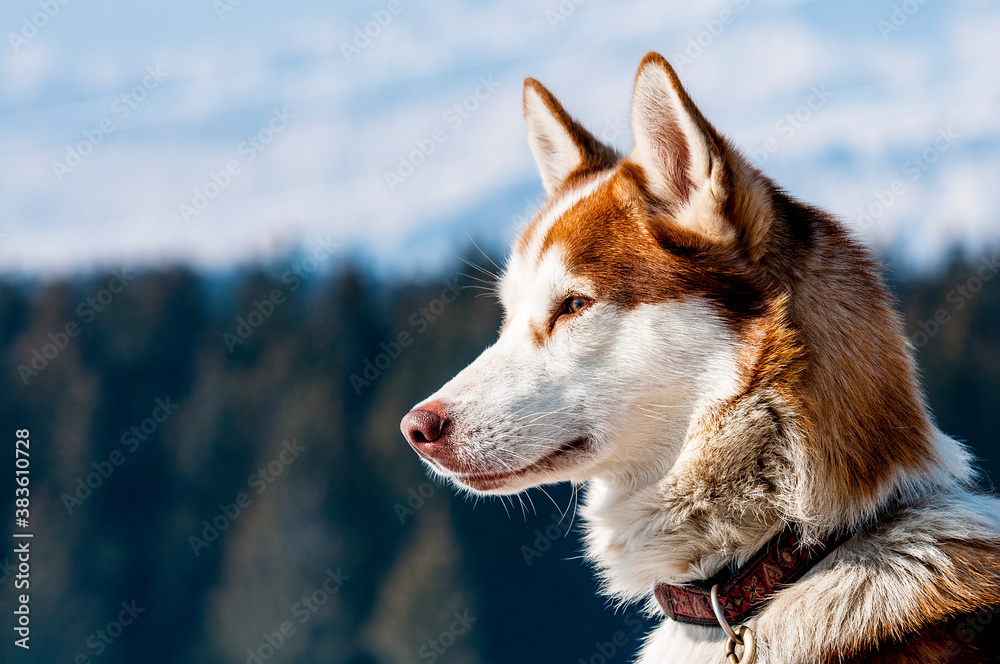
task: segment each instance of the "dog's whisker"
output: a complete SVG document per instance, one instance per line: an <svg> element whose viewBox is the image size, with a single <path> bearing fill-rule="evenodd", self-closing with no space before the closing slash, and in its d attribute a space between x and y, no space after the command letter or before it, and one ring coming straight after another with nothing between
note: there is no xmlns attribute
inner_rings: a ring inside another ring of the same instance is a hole
<svg viewBox="0 0 1000 664"><path fill-rule="evenodd" d="M571 506L571 502L567 504L567 508L563 511L556 502L543 486L536 487L551 501L556 508L559 513L560 517L557 524L561 524L569 512ZM567 534L569 531L567 528ZM572 502L572 495L571 500Z"/></svg>
<svg viewBox="0 0 1000 664"><path fill-rule="evenodd" d="M579 508L579 502L578 497L579 493L579 489L578 485L574 483L572 486L572 491L571 498L573 505L573 515L571 518L569 526L567 531L571 530L575 521L575 518ZM566 509L569 510L569 504Z"/></svg>
<svg viewBox="0 0 1000 664"><path fill-rule="evenodd" d="M553 411L538 412L533 414L529 416L525 416L521 418L522 420L530 417L535 419L530 420L533 422L544 417L554 415L563 412L573 405L568 405L564 407Z"/></svg>
<svg viewBox="0 0 1000 664"><path fill-rule="evenodd" d="M467 230L466 233L472 243L481 254L497 269L498 273L496 276L499 278L499 273L503 273L503 270L476 242Z"/></svg>
<svg viewBox="0 0 1000 664"><path fill-rule="evenodd" d="M537 488L552 502L554 506L557 510L561 512L561 509L551 496L545 489L542 485L535 488Z"/></svg>
<svg viewBox="0 0 1000 664"><path fill-rule="evenodd" d="M481 266L466 259L459 256L459 258L462 262L475 269L490 277L495 282L499 280L500 278L499 274L494 273L486 269Z"/></svg>
<svg viewBox="0 0 1000 664"><path fill-rule="evenodd" d="M668 424L672 424L676 422L676 420L671 420L664 417L646 413L640 413L641 416L657 421L662 422Z"/></svg>
<svg viewBox="0 0 1000 664"><path fill-rule="evenodd" d="M466 278L486 285L492 289L495 289L496 285L495 282L489 281L476 276L465 273L459 272L458 275ZM463 288L468 288L473 286L468 284L463 286Z"/></svg>
<svg viewBox="0 0 1000 664"><path fill-rule="evenodd" d="M504 508L505 512L507 515L508 519L510 518L510 514L505 503L503 499L505 497L502 495L499 496L501 504Z"/></svg>
<svg viewBox="0 0 1000 664"><path fill-rule="evenodd" d="M523 461L530 464L530 460L525 457L510 450L504 450L505 453L515 458Z"/></svg>
<svg viewBox="0 0 1000 664"><path fill-rule="evenodd" d="M657 404L634 404L631 408L637 409L644 410L642 409L648 410L653 408L674 409L681 409L687 407L683 405Z"/></svg>
<svg viewBox="0 0 1000 664"><path fill-rule="evenodd" d="M526 497L531 507L533 514L537 516L537 511L533 503L533 501L531 497L530 492L525 492L523 495Z"/></svg>
<svg viewBox="0 0 1000 664"><path fill-rule="evenodd" d="M519 433L530 427L546 427L569 433L570 430L562 426L549 423L529 423L510 430L511 433Z"/></svg>
<svg viewBox="0 0 1000 664"><path fill-rule="evenodd" d="M528 417L532 417L536 415L544 415L558 413L563 411L574 406L574 404L568 404L564 406L555 410L547 411L537 411Z"/></svg>
<svg viewBox="0 0 1000 664"><path fill-rule="evenodd" d="M519 422L516 424L520 427L537 426L562 426L552 422L544 422L546 421L539 422L533 420L529 422Z"/></svg>
<svg viewBox="0 0 1000 664"><path fill-rule="evenodd" d="M540 437L536 437L532 440L528 440L520 441L519 444L528 449L537 449L546 450L551 449L552 445L562 444L566 442L563 438Z"/></svg>

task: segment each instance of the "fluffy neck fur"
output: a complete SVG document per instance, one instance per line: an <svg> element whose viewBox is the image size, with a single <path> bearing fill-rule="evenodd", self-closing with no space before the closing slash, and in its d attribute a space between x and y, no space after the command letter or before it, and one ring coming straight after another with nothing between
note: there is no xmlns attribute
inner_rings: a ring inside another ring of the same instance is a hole
<svg viewBox="0 0 1000 664"><path fill-rule="evenodd" d="M911 501L935 491L955 489L969 480L970 470L964 450L933 427L917 386L912 359L874 261L831 217L790 199L772 185L768 187L774 222L758 263L773 296L767 315L747 326L739 341L745 362L736 394L696 408L679 455L664 475L648 485L636 487L608 477L592 482L582 514L588 523L587 548L612 595L625 602L647 596L654 582L683 582L710 576L726 564L744 562L787 523L797 523L808 538L819 538L834 530L850 530L873 518L892 500Z"/></svg>

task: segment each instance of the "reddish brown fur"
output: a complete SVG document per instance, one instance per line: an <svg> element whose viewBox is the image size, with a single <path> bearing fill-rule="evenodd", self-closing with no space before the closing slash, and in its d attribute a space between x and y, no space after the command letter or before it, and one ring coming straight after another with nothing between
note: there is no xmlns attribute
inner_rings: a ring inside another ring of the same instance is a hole
<svg viewBox="0 0 1000 664"><path fill-rule="evenodd" d="M646 188L641 168L625 159L608 183L564 215L549 229L541 250L559 244L570 270L589 279L598 289L596 296L627 308L692 296L707 298L738 334L751 327L773 328L748 378L748 388L767 382L781 386L790 402L803 405L800 434L809 442L816 476L824 479L814 495L816 513L845 515L851 521L816 524L825 530L852 525L890 498L886 490L898 471L920 471L931 456L929 419L916 386L914 370L875 260L826 214L789 198L758 172L749 173L743 159L699 116L726 166L728 180L756 188L754 193L729 196L724 209L740 240L734 247L712 242L675 224ZM772 211L765 236L760 234L761 211L747 207L762 202ZM567 187L585 180L597 165L590 164L567 180ZM535 228L527 228L518 245L523 253Z"/></svg>
<svg viewBox="0 0 1000 664"><path fill-rule="evenodd" d="M775 191L771 201L783 214L775 220L763 260L752 262L744 250L712 244L651 210L645 202L633 167L626 163L613 180L554 223L542 246L560 245L571 270L595 283L597 297L627 307L691 296L706 297L737 333L754 323L769 330L761 356L748 375L748 389L766 382L784 387L788 401L801 404L807 413L802 434L810 444L828 496L817 497L838 512L861 516L885 499L884 486L899 469L918 470L929 457L930 424L915 385L914 371L873 259L826 216ZM829 523L821 525L832 528L851 524Z"/></svg>
<svg viewBox="0 0 1000 664"><path fill-rule="evenodd" d="M1000 595L1000 548L997 541L945 540L939 542L938 548L951 563L951 572L937 577L922 587L915 598L919 603L916 615L900 615L892 632L872 629L860 641L849 643L834 661L865 662L1000 662ZM980 633L975 629L968 631L970 626L984 627L983 621L970 623L981 612L991 606L996 608L987 628ZM876 531L893 527L898 515L879 524Z"/></svg>
<svg viewBox="0 0 1000 664"><path fill-rule="evenodd" d="M823 664L984 664L1000 662L1000 605L945 618L896 638L892 638L851 654L831 653ZM981 624L988 617L989 623Z"/></svg>

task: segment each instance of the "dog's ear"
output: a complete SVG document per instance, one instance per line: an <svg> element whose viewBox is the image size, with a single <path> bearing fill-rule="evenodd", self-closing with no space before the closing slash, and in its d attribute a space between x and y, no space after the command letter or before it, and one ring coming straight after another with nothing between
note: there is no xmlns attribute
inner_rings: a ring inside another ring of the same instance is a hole
<svg viewBox="0 0 1000 664"><path fill-rule="evenodd" d="M593 171L611 167L617 162L618 156L613 149L605 145L569 115L555 97L536 80L529 78L524 82L523 97L523 108L529 145L539 169L545 191L551 195L574 173Z"/></svg>
<svg viewBox="0 0 1000 664"><path fill-rule="evenodd" d="M760 184L759 174L734 150L730 148L692 102L669 63L658 53L649 53L644 58L637 73L632 100L631 119L634 142L629 161L641 167L647 190L657 204L667 210L674 222L710 240L731 243L742 240L752 252L766 233L766 195Z"/></svg>

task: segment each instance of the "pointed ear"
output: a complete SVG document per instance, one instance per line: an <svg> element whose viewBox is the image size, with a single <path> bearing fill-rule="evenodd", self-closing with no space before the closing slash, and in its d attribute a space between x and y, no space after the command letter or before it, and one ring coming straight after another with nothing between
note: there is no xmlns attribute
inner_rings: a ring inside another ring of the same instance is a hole
<svg viewBox="0 0 1000 664"><path fill-rule="evenodd" d="M573 173L612 167L618 160L618 155L613 149L605 145L571 117L553 95L536 80L529 78L524 82L523 107L529 145L539 169L545 190L551 196Z"/></svg>
<svg viewBox="0 0 1000 664"><path fill-rule="evenodd" d="M669 63L658 53L648 53L641 63L636 78L632 102L631 117L634 145L629 160L641 167L649 192L657 202L669 210L675 222L710 239L731 242L736 238L736 230L725 218L726 199L731 185L731 173L727 165L726 150L722 140L689 98Z"/></svg>

